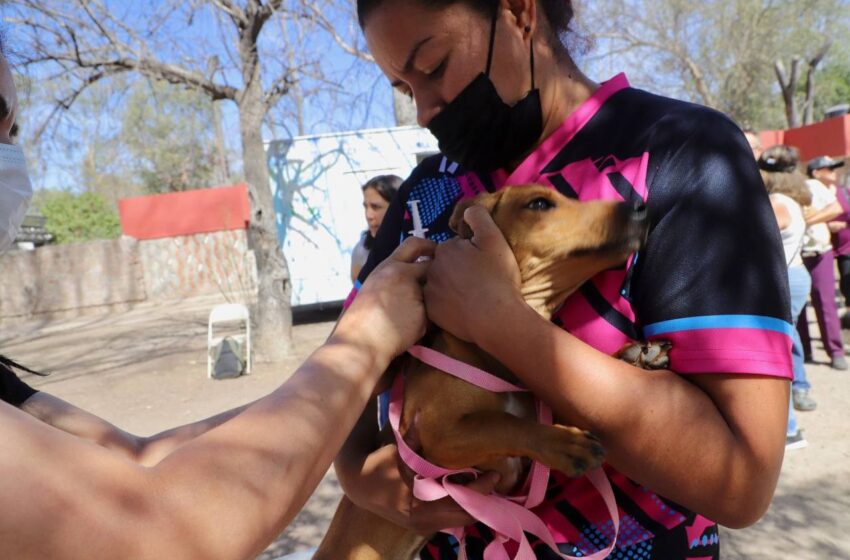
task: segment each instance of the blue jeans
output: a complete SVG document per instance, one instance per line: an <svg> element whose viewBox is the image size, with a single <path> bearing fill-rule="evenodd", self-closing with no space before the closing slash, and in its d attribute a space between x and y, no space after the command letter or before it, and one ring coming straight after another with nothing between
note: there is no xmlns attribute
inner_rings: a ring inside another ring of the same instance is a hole
<svg viewBox="0 0 850 560"><path fill-rule="evenodd" d="M811 287L811 278L807 269L803 266L797 266L788 269L788 273L791 304L792 325L796 324L797 319L806 303ZM794 378L793 383L793 388L807 390L811 388L806 376L801 339L796 329L792 329L793 334L792 343L792 362Z"/></svg>
<svg viewBox="0 0 850 560"><path fill-rule="evenodd" d="M805 305L811 286L811 277L805 266L796 266L788 269L788 275L790 292L792 325L796 324L798 317ZM808 390L811 386L807 379L805 370L802 343L796 328L792 328L792 352L793 382L792 389L801 390ZM787 429L787 435L797 434L798 428L794 411L792 397L789 401L789 413Z"/></svg>

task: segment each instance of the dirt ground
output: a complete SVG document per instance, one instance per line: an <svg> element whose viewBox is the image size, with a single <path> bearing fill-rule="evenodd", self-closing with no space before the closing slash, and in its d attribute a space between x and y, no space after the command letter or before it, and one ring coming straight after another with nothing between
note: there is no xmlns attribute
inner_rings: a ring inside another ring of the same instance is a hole
<svg viewBox="0 0 850 560"><path fill-rule="evenodd" d="M99 415L132 432L147 435L220 412L262 396L279 385L328 334L332 322L303 323L294 329L295 352L291 360L280 365L256 361L253 374L234 380L213 381L206 378L206 315L217 298L201 298L167 306L142 306L127 312L51 321L28 321L0 326L0 351L32 367L52 372L49 378L27 378L32 384ZM850 559L850 372L835 372L822 363L807 366L819 410L797 415L810 446L787 453L774 502L763 520L747 530L723 530L722 558L732 560L763 560L793 557L800 560ZM259 559L268 560L317 545L328 523L341 491L331 470L297 519ZM816 358L826 359L821 349L816 347Z"/></svg>

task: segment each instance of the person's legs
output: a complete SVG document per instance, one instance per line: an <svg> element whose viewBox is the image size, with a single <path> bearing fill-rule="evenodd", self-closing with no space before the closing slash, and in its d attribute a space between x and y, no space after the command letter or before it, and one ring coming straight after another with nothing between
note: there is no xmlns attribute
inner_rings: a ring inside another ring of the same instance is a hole
<svg viewBox="0 0 850 560"><path fill-rule="evenodd" d="M800 449L808 445L798 426L795 413L795 394L800 390L807 398L809 384L807 380L803 360L803 349L799 334L795 328L792 332L792 362L794 374L794 379L792 387L792 395L789 399L789 405L788 420L786 432L786 450ZM804 267L794 267L788 270L791 302L792 321L796 320L804 307L811 282L808 272Z"/></svg>
<svg viewBox="0 0 850 560"><path fill-rule="evenodd" d="M788 425L786 433L786 451L806 447L808 443L803 436L802 433L797 424L795 416L794 409L789 400L789 410Z"/></svg>
<svg viewBox="0 0 850 560"><path fill-rule="evenodd" d="M792 389L792 397L794 408L806 411L814 410L818 404L808 394L811 386L807 378L804 363L803 347L797 330L792 330L792 361L794 377ZM788 269L789 284L791 300L791 313L792 320L796 320L804 307L811 287L811 278L805 266L798 266Z"/></svg>
<svg viewBox="0 0 850 560"><path fill-rule="evenodd" d="M850 255L837 255L836 258L838 264L839 274L840 275L839 282L840 290L844 299L844 303L845 307L850 307Z"/></svg>
<svg viewBox="0 0 850 560"><path fill-rule="evenodd" d="M807 314L808 305L805 302L796 321L795 329L801 342L801 347L805 362L813 362L813 354L809 329Z"/></svg>
<svg viewBox="0 0 850 560"><path fill-rule="evenodd" d="M816 256L804 258L805 265L811 274L812 287L811 294L821 334L822 341L825 349L832 360L832 366L837 369L848 369L844 354L842 337L835 299L835 289L834 256L831 250Z"/></svg>

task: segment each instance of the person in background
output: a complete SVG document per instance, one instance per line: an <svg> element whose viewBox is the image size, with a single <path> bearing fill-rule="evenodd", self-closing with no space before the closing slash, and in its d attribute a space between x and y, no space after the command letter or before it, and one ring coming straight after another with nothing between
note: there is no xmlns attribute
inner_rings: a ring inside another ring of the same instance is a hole
<svg viewBox="0 0 850 560"><path fill-rule="evenodd" d="M810 274L804 265L800 254L806 229L806 225L803 209L811 204L811 194L805 183L805 176L796 169L800 158L796 149L779 144L768 149L759 158L758 163L780 230L786 260L791 300L791 318L794 323L805 305L811 286ZM794 407L804 410L814 410L817 404L809 395L801 339L795 330L792 339L792 361L794 376L792 387L792 398L789 402L789 414L786 438L786 450L801 448L807 445L797 424Z"/></svg>
<svg viewBox="0 0 850 560"><path fill-rule="evenodd" d="M367 260L378 230L389 207L403 181L400 177L393 175L379 175L366 182L361 188L363 195L363 206L368 228L361 235L359 242L352 251L351 266L351 279L354 283Z"/></svg>
<svg viewBox="0 0 850 560"><path fill-rule="evenodd" d="M839 284L845 307L850 306L850 230L847 226L850 221L850 194L847 187L842 185L838 182L837 169L844 165L843 161L833 159L827 156L820 156L811 160L807 167L810 177L820 182L835 193L837 201L842 209L842 214L827 224L832 235L832 244L839 270Z"/></svg>
<svg viewBox="0 0 850 560"><path fill-rule="evenodd" d="M808 168L809 179L806 183L812 194L812 207L806 214L806 220L809 225L802 250L803 261L810 273L812 280L811 303L815 310L824 348L830 357L830 365L834 370L848 370L848 364L845 355L835 296L835 260L830 233L827 223L834 220L844 212L837 200L835 191L813 176L816 170L810 164ZM811 342L804 310L797 325L807 359L811 359ZM825 176L824 172L819 172L819 176Z"/></svg>

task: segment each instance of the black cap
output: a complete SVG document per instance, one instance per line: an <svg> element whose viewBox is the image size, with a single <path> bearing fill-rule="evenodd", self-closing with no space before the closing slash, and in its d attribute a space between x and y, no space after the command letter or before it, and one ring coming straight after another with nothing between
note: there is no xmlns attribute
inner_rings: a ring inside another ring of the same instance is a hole
<svg viewBox="0 0 850 560"><path fill-rule="evenodd" d="M819 156L814 158L808 163L807 170L810 175L811 175L813 171L820 169L833 169L844 166L844 161L832 159L828 156Z"/></svg>

